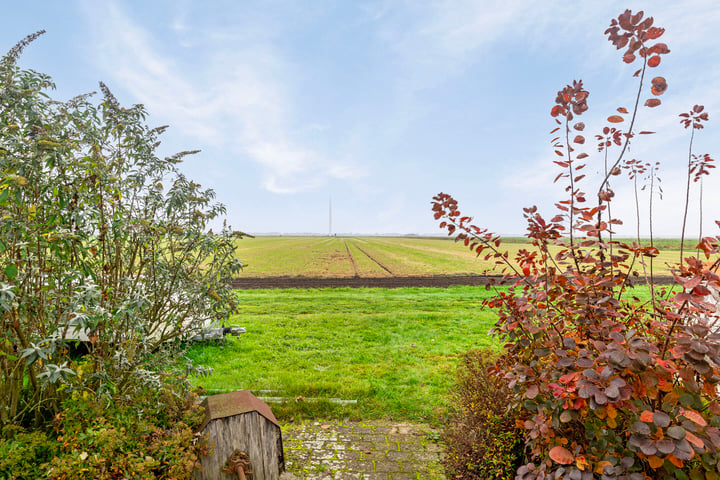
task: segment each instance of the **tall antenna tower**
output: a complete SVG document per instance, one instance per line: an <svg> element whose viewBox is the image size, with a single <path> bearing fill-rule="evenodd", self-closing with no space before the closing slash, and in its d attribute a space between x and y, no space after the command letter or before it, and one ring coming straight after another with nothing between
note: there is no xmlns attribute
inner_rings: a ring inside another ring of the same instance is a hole
<svg viewBox="0 0 720 480"><path fill-rule="evenodd" d="M330 195L329 200L329 236L332 236L332 199Z"/></svg>

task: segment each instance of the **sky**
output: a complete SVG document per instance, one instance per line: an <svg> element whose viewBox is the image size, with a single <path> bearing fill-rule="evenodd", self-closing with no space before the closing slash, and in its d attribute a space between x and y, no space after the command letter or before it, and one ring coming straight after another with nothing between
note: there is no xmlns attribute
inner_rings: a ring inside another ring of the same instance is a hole
<svg viewBox="0 0 720 480"><path fill-rule="evenodd" d="M592 139L618 107L632 108L637 90L636 63L628 66L603 32L624 9L642 10L667 32L660 38L672 51L648 75L665 77L669 86L658 108L640 107L636 127L658 133L635 138L627 157L659 164L663 196L654 200L654 235L679 238L682 223L690 132L680 125L678 115L702 103L711 119L694 139L694 152L719 158L720 154L720 7L716 0L638 2L541 0L333 1L68 0L4 2L0 50L7 51L23 37L42 28L48 32L26 48L18 64L51 75L57 87L50 95L59 101L99 89L98 81L106 83L122 105L145 104L150 126L170 125L159 151L160 156L197 148L203 152L187 158L180 169L199 184L214 189L232 227L249 233L378 234L442 234L431 213L431 200L439 191L455 196L464 215L472 216L478 225L504 235L522 235L526 231L521 208L536 204L547 219L557 214L554 203L565 198L564 184L552 182L558 173L549 132L556 126L550 112L559 89L580 78L590 94L584 116L588 175L579 186L586 192L595 192L603 160ZM636 223L633 183L626 178L614 180L614 214L625 221L618 234L635 235ZM720 218L719 172L704 181L703 234L720 235L714 220ZM699 190L695 184L690 196L689 235L697 235ZM648 189L639 192L640 209L648 211ZM648 235L647 214L641 213L641 235Z"/></svg>

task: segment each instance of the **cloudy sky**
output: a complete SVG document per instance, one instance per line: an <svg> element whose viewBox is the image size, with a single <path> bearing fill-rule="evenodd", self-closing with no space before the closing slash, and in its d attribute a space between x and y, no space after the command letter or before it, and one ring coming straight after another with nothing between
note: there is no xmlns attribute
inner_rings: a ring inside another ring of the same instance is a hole
<svg viewBox="0 0 720 480"><path fill-rule="evenodd" d="M695 152L720 157L720 11L716 0L638 2L533 0L359 1L70 0L61 2L5 2L0 47L5 52L26 35L42 28L48 32L25 50L20 65L50 74L58 86L52 97L61 100L98 89L98 80L106 83L122 104L146 104L151 126L170 124L159 153L165 155L194 148L203 152L187 159L182 168L192 179L215 190L234 228L254 233L329 233L329 200L332 199L332 233L440 233L429 209L432 196L441 191L455 195L464 213L474 216L477 223L501 234L523 234L522 207L536 204L549 219L555 214L553 203L563 198L563 185L551 183L559 172L550 142L554 121L549 115L557 92L574 79L582 79L589 93L589 110L583 117L588 138L601 130L617 107L632 107L638 80L631 77L638 64L626 65L602 32L626 8L644 11L667 30L662 39L672 50L649 75L664 75L669 85L661 107L640 109L638 128L658 133L640 137L631 145L630 158L661 163L663 201L656 205L655 234L680 236L689 132L680 126L677 115L700 103L710 112L710 123L695 139ZM704 182L706 233L720 233L711 220L720 219L720 175ZM631 184L627 180L614 185L619 197L615 212L624 219L628 233L634 232L635 218ZM588 176L581 186L588 192L596 191L593 175L604 161L588 140ZM647 191L641 193L642 209L647 205ZM697 230L696 214L688 221ZM690 196L696 206L698 190Z"/></svg>

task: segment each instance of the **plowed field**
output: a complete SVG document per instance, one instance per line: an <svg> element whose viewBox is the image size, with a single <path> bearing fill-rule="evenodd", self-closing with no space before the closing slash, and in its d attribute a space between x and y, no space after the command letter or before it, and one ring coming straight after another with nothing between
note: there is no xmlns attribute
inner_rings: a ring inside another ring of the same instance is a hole
<svg viewBox="0 0 720 480"><path fill-rule="evenodd" d="M233 283L234 288L315 288L338 287L446 287L450 285L484 285L492 278L500 276L501 272L492 270L493 263L477 256L462 245L445 238L397 237L278 237L243 238L238 245L238 256L246 265L244 271ZM532 247L516 239L503 243L503 250L507 250L509 258L513 258L520 249ZM678 253L671 251L655 260L655 274L667 275L663 268L665 263Z"/></svg>

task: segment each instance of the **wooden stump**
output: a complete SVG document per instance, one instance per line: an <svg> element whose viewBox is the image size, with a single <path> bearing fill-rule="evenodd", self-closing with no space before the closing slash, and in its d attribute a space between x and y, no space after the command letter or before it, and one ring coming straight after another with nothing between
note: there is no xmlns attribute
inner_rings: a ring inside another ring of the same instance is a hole
<svg viewBox="0 0 720 480"><path fill-rule="evenodd" d="M277 480L284 469L284 460L281 431L279 426L269 407L248 391L239 391L207 397L203 402L206 412L206 417L200 432L208 434L210 443L213 447L213 454L201 459L202 470L195 475L196 480L225 480L241 478L237 473L227 473L228 469L226 465L236 451L244 452L249 457L252 480Z"/></svg>

